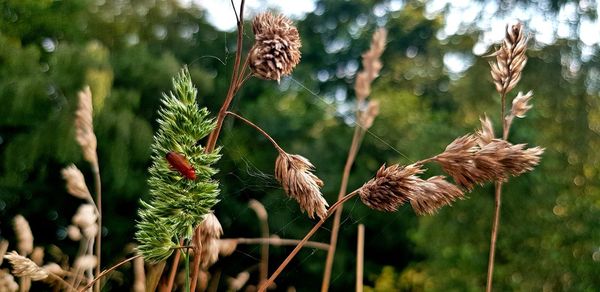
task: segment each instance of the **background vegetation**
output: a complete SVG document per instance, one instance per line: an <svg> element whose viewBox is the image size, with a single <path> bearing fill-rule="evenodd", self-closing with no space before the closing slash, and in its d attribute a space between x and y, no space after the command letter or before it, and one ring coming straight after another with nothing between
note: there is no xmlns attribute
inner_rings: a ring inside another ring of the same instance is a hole
<svg viewBox="0 0 600 292"><path fill-rule="evenodd" d="M94 94L95 126L103 184L104 216L103 265L115 264L126 252L125 247L132 242L139 199L148 197L147 174L152 138L161 92L169 91L171 78L186 63L199 90L199 102L215 113L225 96L235 49L235 33L218 31L206 21L204 10L172 0L91 1L2 0L0 10L0 236L15 242L10 220L19 213L30 221L37 246L57 246L74 255L78 245L66 238L66 227L80 202L67 194L59 170L74 161L88 176L90 172L74 139L73 121L77 91L89 83ZM351 1L319 0L315 9L297 22L303 43L303 59L291 78L284 78L280 84L252 79L235 99L233 108L262 127L290 152L301 154L314 162L319 177L325 181L324 196L332 203L336 197L345 156L351 140L352 83L359 66L360 53L367 49L371 34L379 26L387 27L389 43L383 56L384 68L371 97L381 102L382 112L366 137L351 176L349 189L355 189L371 178L382 163L406 163L440 152L453 138L477 128L479 115L486 112L498 126L500 101L494 91L486 58L473 54L473 46L484 38L478 25L485 15L461 24L454 34L445 34L453 5L432 14L422 1L404 1L399 7L388 1ZM595 16L595 1L501 1L504 14L518 7L530 7L532 13L553 17L571 7L578 12L566 23L575 33L543 43L532 39L528 62L517 90L534 90L533 108L525 120L516 121L510 140L546 147L541 164L531 173L512 180L505 188L494 285L496 290L595 291L600 287L600 152L600 53L598 43L586 44L578 33L583 19ZM359 222L366 225L365 276L374 290L480 291L484 285L493 208L492 185L475 190L468 198L432 217L417 217L407 206L392 214L374 212L360 204L346 203L332 279L333 291L347 291L353 288L356 228ZM223 193L216 210L227 237L257 237L261 234L255 213L247 207L249 199L259 199L268 210L271 232L283 238L301 238L314 223L301 213L295 201L288 200L272 175L276 151L252 129L227 121L221 141L223 157L217 165ZM326 252L306 248L277 280L279 287L295 286L299 291L315 291L320 285ZM259 246L245 246L212 267L231 277L259 262ZM125 268L108 284L111 289L130 287L131 269ZM271 248L270 267L279 264L292 248ZM327 241L330 235L325 227L313 240ZM463 70L447 65L457 59Z"/></svg>

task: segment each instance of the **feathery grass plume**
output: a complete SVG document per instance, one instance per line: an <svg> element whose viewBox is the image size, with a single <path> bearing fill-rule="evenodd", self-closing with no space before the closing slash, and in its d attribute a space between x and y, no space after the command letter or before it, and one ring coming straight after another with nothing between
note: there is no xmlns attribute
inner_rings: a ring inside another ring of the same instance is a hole
<svg viewBox="0 0 600 292"><path fill-rule="evenodd" d="M13 274L19 277L26 277L30 278L35 281L42 280L48 277L48 272L37 265L34 262L27 258L18 254L16 251L12 251L3 257L9 261L13 268Z"/></svg>
<svg viewBox="0 0 600 292"><path fill-rule="evenodd" d="M298 31L291 20L282 15L275 16L269 12L265 12L256 16L253 21L252 25L255 38L255 42L249 53L249 64L254 75L262 79L279 81L282 76L289 75L300 61L301 55L300 51L301 43Z"/></svg>
<svg viewBox="0 0 600 292"><path fill-rule="evenodd" d="M491 70L491 74L498 92L502 95L504 95L513 89L521 78L521 74L526 64L527 60L526 52L527 48L528 37L525 35L523 26L520 22L511 26L507 26L505 38L500 48L491 55L496 57L496 62L490 62Z"/></svg>
<svg viewBox="0 0 600 292"><path fill-rule="evenodd" d="M379 28L373 35L369 50L362 54L362 60L363 70L357 74L354 88L355 90L356 97L359 103L365 100L371 93L371 84L374 79L377 78L382 66L380 58L385 48L387 32L384 28Z"/></svg>
<svg viewBox="0 0 600 292"><path fill-rule="evenodd" d="M97 141L93 129L93 115L92 94L89 86L86 86L83 90L78 93L79 103L76 113L75 125L76 131L76 139L79 145L81 146L85 160L89 162L96 168L98 164L98 159L96 151L97 145Z"/></svg>
<svg viewBox="0 0 600 292"><path fill-rule="evenodd" d="M149 202L141 202L141 208L139 212L140 219L137 224L136 238L139 243L138 250L147 261L155 263L167 259L181 238L191 239L195 227L202 222L211 209L218 201L218 183L210 178L218 171L211 167L220 157L218 149L208 154L197 142L208 135L213 129L215 125L212 119L208 119L209 112L205 108L199 109L196 100L197 91L192 82L186 66L181 71L173 80L174 91L167 95L163 95L162 106L159 112L158 129L151 147L152 151L152 165L149 170L150 176L148 180L151 198ZM172 169L166 159L166 154L170 152L177 152L186 158L194 169L196 178L192 180L182 176L179 172Z"/></svg>
<svg viewBox="0 0 600 292"><path fill-rule="evenodd" d="M75 197L89 201L93 201L89 190L87 186L83 175L81 171L73 164L72 164L62 170L61 172L63 179L65 179L67 183L67 191Z"/></svg>
<svg viewBox="0 0 600 292"><path fill-rule="evenodd" d="M98 217L95 206L91 204L81 204L76 213L72 218L72 223L77 226L80 230L80 234L83 234L84 238L90 239L95 237L98 231L98 225L97 223ZM76 238L76 234L72 234ZM70 231L74 233L73 229Z"/></svg>
<svg viewBox="0 0 600 292"><path fill-rule="evenodd" d="M13 226L17 240L17 249L19 252L19 254L26 256L33 252L33 242L34 238L29 224L27 220L21 215L16 215L13 220Z"/></svg>
<svg viewBox="0 0 600 292"><path fill-rule="evenodd" d="M49 273L59 276L63 276L66 272L56 263L52 263L54 262L43 265L45 266L41 267Z"/></svg>
<svg viewBox="0 0 600 292"><path fill-rule="evenodd" d="M545 149L540 147L526 148L525 150L526 144L519 144L513 145L509 143L499 157L500 162L506 173L513 176L517 176L529 171L533 170L535 166L539 164L542 155Z"/></svg>
<svg viewBox="0 0 600 292"><path fill-rule="evenodd" d="M320 218L326 217L328 204L322 195L320 189L323 185L323 181L313 174L314 167L309 160L299 155L294 155L283 152L280 152L276 160L275 167L275 177L281 184L287 194L298 202L302 212L306 211L308 216L313 219L315 214Z"/></svg>
<svg viewBox="0 0 600 292"><path fill-rule="evenodd" d="M436 213L438 209L446 205L449 205L458 199L462 199L464 195L463 191L455 185L445 180L445 176L434 176L419 184L422 192L410 199L410 202L412 207L418 215L423 215L428 214L432 215Z"/></svg>
<svg viewBox="0 0 600 292"><path fill-rule="evenodd" d="M534 92L530 91L527 94L523 95L523 93L519 92L512 102L511 114L519 118L524 118L526 114L533 106L528 104L529 100L533 97L533 93Z"/></svg>
<svg viewBox="0 0 600 292"><path fill-rule="evenodd" d="M217 261L220 250L219 239L223 232L222 227L216 216L211 212L205 216L205 218L199 226L201 253L200 260L200 266L205 269L209 267Z"/></svg>
<svg viewBox="0 0 600 292"><path fill-rule="evenodd" d="M14 278L7 270L3 269L1 270L0 271L0 291L13 292L19 291L19 287Z"/></svg>
<svg viewBox="0 0 600 292"><path fill-rule="evenodd" d="M363 185L358 191L360 197L364 204L369 207L376 210L390 212L395 211L406 202L415 198L418 194L422 193L421 184L422 180L417 175L424 172L419 166L414 164L403 166L396 164L389 167L383 165L378 171L375 177Z"/></svg>

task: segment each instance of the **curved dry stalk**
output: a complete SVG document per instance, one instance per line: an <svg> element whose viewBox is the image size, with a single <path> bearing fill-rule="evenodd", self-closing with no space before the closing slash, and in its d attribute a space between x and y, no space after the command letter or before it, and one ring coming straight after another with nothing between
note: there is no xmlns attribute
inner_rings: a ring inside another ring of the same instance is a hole
<svg viewBox="0 0 600 292"><path fill-rule="evenodd" d="M268 214L266 210L262 204L258 201L253 199L249 203L249 207L254 210L257 216L260 221L261 234L262 238L269 238L270 234L268 220ZM268 274L269 245L268 241L261 244L261 258L259 268L259 284L267 280Z"/></svg>
<svg viewBox="0 0 600 292"><path fill-rule="evenodd" d="M109 268L103 271L95 278L84 287L84 288L78 291L83 292L89 289L103 277L107 274L121 266L128 262L129 262L136 259L137 258L142 257L139 254L124 260Z"/></svg>
<svg viewBox="0 0 600 292"><path fill-rule="evenodd" d="M306 243L323 224L327 219L331 217L336 209L343 205L343 203L349 200L354 197L358 194L358 190L356 190L345 196L332 205L328 210L327 215L320 220L306 235L296 246L292 252L288 256L279 266L277 269L266 282L262 283L258 291L263 292L272 285L274 281L283 270L291 261L300 250Z"/></svg>
<svg viewBox="0 0 600 292"><path fill-rule="evenodd" d="M220 239L223 240L234 240L238 244L261 244L266 243L275 246L290 246L299 244L302 240L292 239L270 238L231 238L229 239ZM304 246L324 250L328 250L329 245L325 243L313 241L307 241Z"/></svg>
<svg viewBox="0 0 600 292"><path fill-rule="evenodd" d="M252 122L245 118L235 113L228 111L226 111L226 115L230 115L242 121L248 125L255 129L267 139L269 140L279 153L285 153L285 152L276 142L272 137L261 128Z"/></svg>
<svg viewBox="0 0 600 292"><path fill-rule="evenodd" d="M102 226L102 207L101 184L101 179L98 162L96 160L96 164L92 166L92 171L94 175L95 186L96 196L96 206L98 213L97 223L98 225L98 231L96 235L96 240L95 253L97 258L97 262L95 272L96 275L99 275L101 270L101 248ZM95 292L100 292L100 281L94 287Z"/></svg>

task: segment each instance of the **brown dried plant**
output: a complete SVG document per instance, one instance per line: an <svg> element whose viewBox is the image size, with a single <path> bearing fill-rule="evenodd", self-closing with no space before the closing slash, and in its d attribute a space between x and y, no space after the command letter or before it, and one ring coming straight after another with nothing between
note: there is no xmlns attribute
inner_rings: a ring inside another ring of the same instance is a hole
<svg viewBox="0 0 600 292"><path fill-rule="evenodd" d="M19 277L26 277L36 281L42 280L48 277L48 272L37 265L32 261L24 256L20 255L15 251L12 251L3 257L9 261L13 268L13 274Z"/></svg>
<svg viewBox="0 0 600 292"><path fill-rule="evenodd" d="M253 21L252 26L255 38L255 42L249 53L249 64L251 69L255 76L263 79L279 81L282 76L289 75L300 61L301 55L300 51L301 43L298 31L291 20L282 15L275 16L269 12L265 12L256 16Z"/></svg>
<svg viewBox="0 0 600 292"><path fill-rule="evenodd" d="M498 50L494 53L492 55L496 57L496 63L490 63L491 69L491 74L498 92L502 95L504 95L513 89L519 81L523 70L526 64L527 60L526 52L527 48L528 37L525 35L522 23L518 23L511 26L507 26L505 39Z"/></svg>
<svg viewBox="0 0 600 292"><path fill-rule="evenodd" d="M323 185L322 181L312 173L314 166L305 158L299 155L288 154L284 152L280 152L276 160L275 167L275 177L282 185L286 193L297 201L302 210L305 211L310 218L317 216L320 218L324 218L327 212L328 204L322 195L320 189Z"/></svg>
<svg viewBox="0 0 600 292"><path fill-rule="evenodd" d="M29 224L27 220L21 215L16 215L13 220L13 225L15 233L17 240L17 249L21 255L26 256L33 252L33 244L34 238Z"/></svg>

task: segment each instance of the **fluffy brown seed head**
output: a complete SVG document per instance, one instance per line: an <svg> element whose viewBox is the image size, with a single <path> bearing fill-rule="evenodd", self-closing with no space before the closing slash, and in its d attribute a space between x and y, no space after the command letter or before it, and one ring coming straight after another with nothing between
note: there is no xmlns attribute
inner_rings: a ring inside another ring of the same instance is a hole
<svg viewBox="0 0 600 292"><path fill-rule="evenodd" d="M355 84L355 92L357 100L360 102L370 95L371 89L371 84L375 78L377 78L382 67L382 64L380 58L385 48L387 32L384 28L379 28L373 35L370 47L371 48L362 55L362 60L363 70L357 74Z"/></svg>
<svg viewBox="0 0 600 292"><path fill-rule="evenodd" d="M494 54L496 57L496 62L490 62L491 74L498 92L503 95L507 93L514 88L520 79L522 71L526 64L527 60L526 52L527 48L528 37L525 35L523 26L520 22L511 26L507 26L505 38L501 46Z"/></svg>
<svg viewBox="0 0 600 292"><path fill-rule="evenodd" d="M477 145L478 139L476 136L469 134L456 139L446 147L445 151L434 158L434 160L438 162L444 171L452 177L457 184L468 189L472 189L475 184L482 183L484 180L482 176L485 175L482 171L478 170L474 160L474 153L478 150Z"/></svg>
<svg viewBox="0 0 600 292"><path fill-rule="evenodd" d="M536 147L525 149L526 144L518 144L516 145L509 145L504 152L500 160L507 174L514 176L517 176L529 171L533 170L534 167L539 164L539 162L544 151L544 148Z"/></svg>
<svg viewBox="0 0 600 292"><path fill-rule="evenodd" d="M84 159L91 163L96 168L98 163L96 151L97 143L96 137L93 130L93 119L92 94L88 85L83 90L78 93L79 101L79 105L76 114L75 124L76 132L76 139L83 151Z"/></svg>
<svg viewBox="0 0 600 292"><path fill-rule="evenodd" d="M323 185L322 181L312 173L314 166L305 158L299 155L291 155L287 153L281 152L276 160L275 167L275 177L281 184L287 194L298 202L302 210L307 212L307 214L310 218L314 218L315 214L320 218L326 217L328 204L321 194L320 189Z"/></svg>
<svg viewBox="0 0 600 292"><path fill-rule="evenodd" d="M206 215L204 220L200 223L199 228L200 235L199 241L200 239L199 245L201 246L200 253L200 264L202 268L207 269L218 260L219 252L219 242L218 240L223 233L222 227L217 217L212 212Z"/></svg>
<svg viewBox="0 0 600 292"><path fill-rule="evenodd" d="M34 262L27 258L18 254L16 251L12 251L3 257L9 261L13 268L13 274L19 277L26 277L30 278L35 281L42 280L48 277L48 272L37 265Z"/></svg>
<svg viewBox="0 0 600 292"><path fill-rule="evenodd" d="M21 215L16 215L13 220L13 225L16 237L18 242L17 249L21 255L27 256L33 252L33 244L34 238L29 224L27 220Z"/></svg>
<svg viewBox="0 0 600 292"><path fill-rule="evenodd" d="M435 176L421 182L421 193L410 199L411 206L417 214L422 215L429 214L431 215L436 213L438 209L446 205L451 205L451 203L458 199L462 199L464 195L462 190L455 185L445 180L444 176Z"/></svg>
<svg viewBox="0 0 600 292"><path fill-rule="evenodd" d="M397 210L399 206L403 205L407 201L415 197L421 191L421 184L422 180L417 175L424 171L417 165L400 166L396 164L389 167L382 166L378 171L375 177L363 185L358 191L360 197L365 205L375 210L392 212Z"/></svg>
<svg viewBox="0 0 600 292"><path fill-rule="evenodd" d="M511 111L512 115L513 115L519 118L524 118L528 110L529 111L533 106L529 104L528 105L529 100L533 97L533 93L534 92L530 91L527 94L523 95L523 93L519 92L517 96L513 99Z"/></svg>
<svg viewBox="0 0 600 292"><path fill-rule="evenodd" d="M249 64L251 69L255 76L263 79L279 81L282 76L289 75L300 61L301 55L300 51L301 43L298 31L291 20L282 15L275 16L269 12L258 14L253 21L253 30L255 37L255 42L249 53Z"/></svg>
<svg viewBox="0 0 600 292"><path fill-rule="evenodd" d="M65 179L67 184L67 191L75 197L86 200L91 201L91 195L85 181L84 177L82 173L75 165L72 164L65 168L61 171L63 179Z"/></svg>
<svg viewBox="0 0 600 292"><path fill-rule="evenodd" d="M379 113L379 103L378 101L370 100L365 111L360 113L358 118L360 124L363 129L369 129L372 125L374 121L374 120Z"/></svg>

